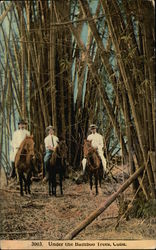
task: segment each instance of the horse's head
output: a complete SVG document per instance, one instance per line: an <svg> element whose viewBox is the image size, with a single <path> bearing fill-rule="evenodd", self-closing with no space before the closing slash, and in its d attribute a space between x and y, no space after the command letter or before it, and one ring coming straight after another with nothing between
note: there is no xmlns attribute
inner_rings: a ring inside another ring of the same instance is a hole
<svg viewBox="0 0 156 250"><path fill-rule="evenodd" d="M61 158L67 158L67 146L65 140L61 140L58 145L56 151L57 149L57 154L59 154Z"/></svg>
<svg viewBox="0 0 156 250"><path fill-rule="evenodd" d="M26 152L26 154L27 154L33 159L35 157L35 153L34 146L33 136L28 136L25 138L24 147L23 145L23 150L27 151Z"/></svg>
<svg viewBox="0 0 156 250"><path fill-rule="evenodd" d="M84 155L86 158L88 154L93 151L93 148L91 144L91 141L89 141L85 139L84 142L84 148L83 149Z"/></svg>
<svg viewBox="0 0 156 250"><path fill-rule="evenodd" d="M34 145L33 136L26 136L26 138L25 138L20 146L20 148L17 153L15 159L15 167L19 167L18 166L21 161L22 163L26 162L27 166L28 165L34 161L35 159L35 154Z"/></svg>
<svg viewBox="0 0 156 250"><path fill-rule="evenodd" d="M93 170L99 169L100 165L100 161L97 151L92 145L92 141L84 140L84 157L86 157L88 161L88 166L90 170L91 171L95 171Z"/></svg>

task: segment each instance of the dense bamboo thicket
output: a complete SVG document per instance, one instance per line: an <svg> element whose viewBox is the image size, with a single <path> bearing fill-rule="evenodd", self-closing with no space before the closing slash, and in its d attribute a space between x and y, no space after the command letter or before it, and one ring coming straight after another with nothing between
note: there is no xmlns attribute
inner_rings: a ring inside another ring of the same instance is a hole
<svg viewBox="0 0 156 250"><path fill-rule="evenodd" d="M46 126L53 124L59 137L65 138L68 146L68 159L73 168L79 168L82 157L82 149L83 139L87 136L89 123L96 123L104 137L106 158L109 162L120 148L124 162L128 164L131 175L139 168L144 166L144 173L133 184L134 191L141 188L146 199L156 198L155 160L151 160L150 155L154 155L156 134L155 129L155 102L156 98L154 81L155 77L154 68L154 2L150 0L126 0L104 0L90 1L84 0L28 1L1 1L0 6L0 52L1 56L0 63L1 118L1 130L0 134L1 146L1 164L9 167L9 142L13 131L17 125L18 117L28 120L29 128L34 136L37 151L44 140Z"/></svg>

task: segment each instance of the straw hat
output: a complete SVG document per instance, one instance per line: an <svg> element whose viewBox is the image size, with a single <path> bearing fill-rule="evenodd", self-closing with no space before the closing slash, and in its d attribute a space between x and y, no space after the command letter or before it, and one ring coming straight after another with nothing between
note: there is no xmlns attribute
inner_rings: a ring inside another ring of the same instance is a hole
<svg viewBox="0 0 156 250"><path fill-rule="evenodd" d="M54 130L54 127L51 125L50 125L46 128L46 132L47 134L50 130L50 129Z"/></svg>
<svg viewBox="0 0 156 250"><path fill-rule="evenodd" d="M21 119L20 119L18 123L18 125L22 124L26 125L27 123L25 120Z"/></svg>
<svg viewBox="0 0 156 250"><path fill-rule="evenodd" d="M89 128L90 128L90 130L99 128L94 124L91 124Z"/></svg>

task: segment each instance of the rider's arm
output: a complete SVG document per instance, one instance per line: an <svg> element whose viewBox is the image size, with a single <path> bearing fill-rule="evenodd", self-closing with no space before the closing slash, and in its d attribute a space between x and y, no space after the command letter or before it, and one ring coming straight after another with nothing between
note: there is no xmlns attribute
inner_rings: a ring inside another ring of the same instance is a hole
<svg viewBox="0 0 156 250"><path fill-rule="evenodd" d="M99 137L99 145L102 149L104 147L103 140L103 136L101 134Z"/></svg>
<svg viewBox="0 0 156 250"><path fill-rule="evenodd" d="M92 134L88 135L87 139L88 141L92 141L92 135L90 135Z"/></svg>
<svg viewBox="0 0 156 250"><path fill-rule="evenodd" d="M51 146L47 146L46 148L53 151L55 150L55 148Z"/></svg>
<svg viewBox="0 0 156 250"><path fill-rule="evenodd" d="M16 130L13 134L12 139L10 143L11 147L14 148L16 147L17 141L17 135L18 137L17 132Z"/></svg>

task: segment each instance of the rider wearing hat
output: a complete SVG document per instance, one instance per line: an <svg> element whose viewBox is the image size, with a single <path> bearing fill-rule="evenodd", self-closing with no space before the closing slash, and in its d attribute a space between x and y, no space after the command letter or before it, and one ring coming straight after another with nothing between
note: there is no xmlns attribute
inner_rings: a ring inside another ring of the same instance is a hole
<svg viewBox="0 0 156 250"><path fill-rule="evenodd" d="M54 135L54 127L50 125L46 129L46 133L47 135L44 140L45 147L46 153L45 151L44 161L44 165L46 176L46 180L47 178L47 170L49 165L49 161L52 154L52 153L55 149L58 144L59 140L57 136Z"/></svg>
<svg viewBox="0 0 156 250"><path fill-rule="evenodd" d="M20 121L19 119L18 125L18 129L13 133L12 140L10 144L11 144L10 161L11 161L12 169L10 177L12 178L15 177L16 173L15 172L15 159L17 152L20 147L21 144L26 137L26 136L30 136L30 132L26 129L27 123L27 122L22 119Z"/></svg>
<svg viewBox="0 0 156 250"><path fill-rule="evenodd" d="M95 124L91 124L90 127L91 134L87 137L87 140L92 142L91 143L92 147L96 149L101 160L103 166L104 174L106 171L106 160L103 154L103 139L102 135L98 134L96 130L97 130L97 126ZM85 157L82 161L83 171L83 175L85 172L87 160Z"/></svg>

